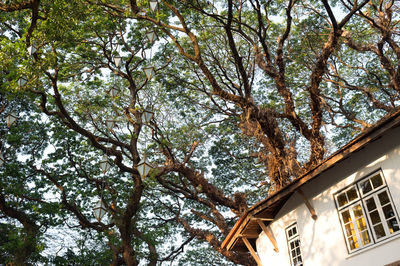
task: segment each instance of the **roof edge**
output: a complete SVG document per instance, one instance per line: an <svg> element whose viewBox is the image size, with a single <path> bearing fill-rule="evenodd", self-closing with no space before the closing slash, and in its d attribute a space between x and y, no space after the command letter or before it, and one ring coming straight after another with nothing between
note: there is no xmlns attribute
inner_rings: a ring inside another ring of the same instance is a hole
<svg viewBox="0 0 400 266"><path fill-rule="evenodd" d="M384 117L375 124L374 126L367 129L341 148L335 152L319 164L300 176L284 187L249 208L239 219L226 237L221 245L221 249L230 248L229 245L236 236L238 231L242 224L250 214L255 214L261 211L261 206L267 203L274 203L274 199L280 200L278 195L292 193L292 190L296 189L305 184L305 182L313 179L336 164L340 162L372 141L373 140L382 135L388 130L400 125L400 107L397 111Z"/></svg>
<svg viewBox="0 0 400 266"><path fill-rule="evenodd" d="M389 129L397 126L400 122L400 108L396 112L390 115L383 118L375 124L375 126L369 128L338 150L328 157L323 161L302 175L297 178L287 185L269 196L263 200L255 204L247 210L250 212L253 211L256 207L267 201L280 193L287 188L292 186L300 180L307 176L312 175L311 178L325 171L329 167L322 169L318 169L322 167L334 158L341 154L346 153L346 150L350 152L340 160L336 161L335 164L341 161L346 158L355 151L349 151L356 144L367 138L381 129L384 131L378 133L382 134ZM370 142L364 143L366 144Z"/></svg>
<svg viewBox="0 0 400 266"><path fill-rule="evenodd" d="M221 245L221 248L224 249L226 248L231 241L231 240L240 227L243 222L247 217L249 213L247 209L245 212L239 219L235 224L234 226L229 233Z"/></svg>

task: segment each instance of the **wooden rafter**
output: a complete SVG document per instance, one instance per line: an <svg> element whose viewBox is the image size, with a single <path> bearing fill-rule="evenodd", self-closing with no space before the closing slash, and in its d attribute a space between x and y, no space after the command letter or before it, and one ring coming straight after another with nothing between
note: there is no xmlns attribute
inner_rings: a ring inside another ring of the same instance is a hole
<svg viewBox="0 0 400 266"><path fill-rule="evenodd" d="M261 219L257 219L257 222L263 231L267 236L273 245L274 246L274 250L275 252L279 252L279 251L276 239L274 237L271 232L264 223Z"/></svg>
<svg viewBox="0 0 400 266"><path fill-rule="evenodd" d="M242 239L246 246L257 263L258 266L262 266L261 260L260 259L258 255L246 237L242 237Z"/></svg>
<svg viewBox="0 0 400 266"><path fill-rule="evenodd" d="M308 209L311 214L311 217L315 220L317 219L317 215L315 210L311 203L310 203L308 199L302 190L300 188L298 189L297 190L298 194L299 193Z"/></svg>
<svg viewBox="0 0 400 266"><path fill-rule="evenodd" d="M259 217L261 218L256 217L252 217L251 220L255 220L268 221L272 221L275 219L271 218L265 218Z"/></svg>
<svg viewBox="0 0 400 266"><path fill-rule="evenodd" d="M241 234L238 236L243 238L244 237L248 239L253 239L258 238L259 234Z"/></svg>
<svg viewBox="0 0 400 266"><path fill-rule="evenodd" d="M229 250L234 250L235 246L238 242L239 236L255 216L274 216L281 208L288 199L292 196L294 192L304 185L317 178L324 172L337 165L353 154L359 151L382 136L387 132L392 129L400 126L400 109L389 116L384 118L373 127L363 133L354 139L339 150L331 155L318 165L301 176L285 187L249 208L245 213L237 222L223 242L221 248ZM270 209L267 215L261 213L267 209Z"/></svg>

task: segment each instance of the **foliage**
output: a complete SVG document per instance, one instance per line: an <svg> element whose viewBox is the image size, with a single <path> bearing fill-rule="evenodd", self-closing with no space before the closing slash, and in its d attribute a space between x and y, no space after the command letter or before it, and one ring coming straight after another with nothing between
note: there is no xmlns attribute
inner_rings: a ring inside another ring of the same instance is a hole
<svg viewBox="0 0 400 266"><path fill-rule="evenodd" d="M255 264L251 256L222 249L221 244L236 220L251 205L283 187L320 163L331 153L384 116L397 111L400 91L399 7L396 1L301 1L296 0L274 1L255 0L225 1L158 1L158 9L152 12L147 1L106 0L102 1L82 0L23 0L0 2L0 65L0 119L1 151L5 161L0 168L0 222L2 232L0 260L17 264L40 262L58 265L118 265L159 264L194 265ZM75 243L53 247L46 240L54 229L73 232ZM99 222L93 217L92 209L100 199L105 203L108 215ZM138 165L144 157L154 166L147 177L140 177ZM13 111L19 114L18 122L7 128L6 117ZM99 165L105 154L112 168L107 172L100 171ZM151 45L145 36L151 29L157 33L157 41ZM149 79L142 70L151 64L155 69L155 76ZM150 122L144 121L144 110L152 111L154 115ZM24 74L29 81L21 86L18 81ZM115 56L122 56L122 66L116 66ZM29 55L28 48L33 45L38 50Z"/></svg>

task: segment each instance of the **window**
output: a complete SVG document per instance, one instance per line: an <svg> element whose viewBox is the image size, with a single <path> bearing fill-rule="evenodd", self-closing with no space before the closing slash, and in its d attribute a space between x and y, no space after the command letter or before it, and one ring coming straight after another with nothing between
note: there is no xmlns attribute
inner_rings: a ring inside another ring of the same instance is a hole
<svg viewBox="0 0 400 266"><path fill-rule="evenodd" d="M286 229L286 233L288 244L290 259L293 266L302 266L303 264L302 255L301 257L300 241L297 228L297 224L295 223Z"/></svg>
<svg viewBox="0 0 400 266"><path fill-rule="evenodd" d="M350 253L378 242L400 232L398 215L396 213L392 202L391 197L382 173L380 171L363 179L335 194L335 199L347 246Z"/></svg>

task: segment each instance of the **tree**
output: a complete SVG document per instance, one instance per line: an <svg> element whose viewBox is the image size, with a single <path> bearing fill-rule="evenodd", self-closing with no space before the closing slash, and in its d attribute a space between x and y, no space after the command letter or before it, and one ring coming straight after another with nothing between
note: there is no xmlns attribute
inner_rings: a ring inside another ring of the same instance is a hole
<svg viewBox="0 0 400 266"><path fill-rule="evenodd" d="M399 14L398 2L387 0L344 1L312 0L266 1L261 0L217 1L159 1L156 7L153 1L81 0L67 1L28 0L0 4L3 34L1 39L2 91L12 94L19 93L40 105L41 112L48 117L49 142L56 147L47 157L37 158L45 167L31 169L46 182L47 190L57 188L58 202L67 213L75 218L82 229L98 232L109 243L112 264L136 265L144 261L150 265L175 260L196 262L203 249L184 251L188 243L208 243L212 249L234 263L248 265L254 262L249 255L221 250L220 244L236 217L241 215L250 204L279 189L320 163L336 146L331 143L344 143L357 133L369 127L381 117L397 109L400 88ZM96 197L103 199L110 221L96 222L90 217L89 206ZM95 167L103 154L112 159L112 173L106 176ZM138 166L145 157L155 166L146 179L140 176ZM154 43L146 40L146 34L156 30L158 40ZM151 77L142 70L149 65L154 67L156 74ZM18 87L17 80L24 74L28 79L27 84ZM154 111L154 118L147 121L144 111ZM29 56L27 49L33 44L37 50ZM122 55L121 67L113 60Z"/></svg>
<svg viewBox="0 0 400 266"><path fill-rule="evenodd" d="M18 113L26 113L24 119L20 119L17 125L8 120L8 127L3 122L0 127L1 143L2 165L0 193L1 229L2 240L1 241L1 262L19 265L26 263L33 263L43 259L40 254L44 247L43 238L43 228L53 226L57 224L57 220L54 216L58 213L59 207L57 203L44 201L42 193L43 191L43 181L37 179L30 165L43 151L48 144L45 129L41 127L39 123L29 121L36 120L37 113L31 113L26 101L4 94L0 94L0 117L4 121L9 117Z"/></svg>

